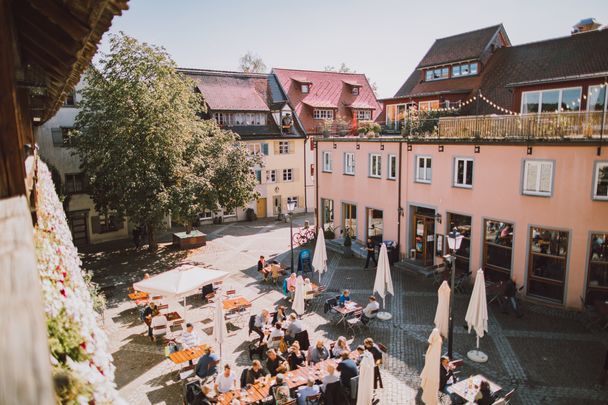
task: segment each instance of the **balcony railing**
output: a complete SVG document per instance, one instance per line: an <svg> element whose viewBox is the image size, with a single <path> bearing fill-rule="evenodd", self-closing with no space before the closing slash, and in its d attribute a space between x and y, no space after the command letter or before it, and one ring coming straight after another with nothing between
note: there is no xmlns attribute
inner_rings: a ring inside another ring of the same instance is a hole
<svg viewBox="0 0 608 405"><path fill-rule="evenodd" d="M522 140L562 140L569 139L576 140L608 138L608 112L569 112L511 115L456 116L433 118L412 124L407 121L398 125L391 125L383 128L383 133L389 134L398 133L416 138L438 139L436 138L451 139Z"/></svg>

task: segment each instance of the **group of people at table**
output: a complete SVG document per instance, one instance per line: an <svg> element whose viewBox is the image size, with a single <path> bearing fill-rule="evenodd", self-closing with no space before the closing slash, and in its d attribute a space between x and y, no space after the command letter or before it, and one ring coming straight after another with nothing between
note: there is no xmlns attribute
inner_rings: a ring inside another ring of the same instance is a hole
<svg viewBox="0 0 608 405"><path fill-rule="evenodd" d="M286 314L285 307L279 306L275 314L263 309L256 317L250 330L258 335L249 353L251 366L243 370L239 379L231 365L227 363L220 367L220 357L211 347L207 347L204 354L198 359L194 371L202 386L200 404L231 404L231 393L239 393L239 384L242 390L250 389L253 385L269 397L278 405L289 403L294 400L300 405L306 405L306 399L338 390L344 396L351 392L351 379L359 375L358 366L364 352L370 351L378 367L382 361L382 352L370 337L364 340L364 344L359 346L352 351L345 337L341 336L334 342L326 342L321 339L317 340L314 346L295 338L305 331L305 326L295 313ZM177 341L180 349L196 347L200 341L191 324L187 324L186 329ZM301 369L310 370L306 377L296 380L288 378ZM376 366L376 382L381 385L380 370ZM306 350L301 345L310 345Z"/></svg>

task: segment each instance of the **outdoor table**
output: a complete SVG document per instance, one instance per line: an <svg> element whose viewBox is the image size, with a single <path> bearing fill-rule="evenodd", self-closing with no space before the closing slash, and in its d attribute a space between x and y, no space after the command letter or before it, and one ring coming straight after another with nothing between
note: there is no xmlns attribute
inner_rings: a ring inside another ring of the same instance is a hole
<svg viewBox="0 0 608 405"><path fill-rule="evenodd" d="M348 301L342 306L338 305L333 307L333 311L334 310L341 316L337 323L335 324L339 324L342 322L346 321L346 318L351 314L362 308L362 306L353 301Z"/></svg>
<svg viewBox="0 0 608 405"><path fill-rule="evenodd" d="M127 295L133 301L137 301L149 298L149 294L145 292L137 291L134 292Z"/></svg>
<svg viewBox="0 0 608 405"><path fill-rule="evenodd" d="M476 397L479 391L479 387L482 380L485 380L489 383L491 392L494 393L501 390L502 388L488 379L481 375L475 375L475 376L462 380L448 387L448 390L456 394L462 398L468 403L474 403Z"/></svg>
<svg viewBox="0 0 608 405"><path fill-rule="evenodd" d="M225 312L233 311L234 310L240 308L251 307L252 303L248 300L242 296L239 296L234 298L226 300L223 301L223 307Z"/></svg>
<svg viewBox="0 0 608 405"><path fill-rule="evenodd" d="M236 398L238 399L240 404L253 404L261 401L269 395L262 395L263 390L260 390L257 388L262 386L258 383L257 383L244 390L240 389L234 390L224 393L218 395L218 403L222 405L231 405L232 401Z"/></svg>
<svg viewBox="0 0 608 405"><path fill-rule="evenodd" d="M172 353L169 357L175 364L179 364L193 360L203 355L208 346L209 345L203 344L190 349L187 349Z"/></svg>
<svg viewBox="0 0 608 405"><path fill-rule="evenodd" d="M165 316L169 322L179 319L181 319L181 317L178 312L173 311L173 312L166 313Z"/></svg>

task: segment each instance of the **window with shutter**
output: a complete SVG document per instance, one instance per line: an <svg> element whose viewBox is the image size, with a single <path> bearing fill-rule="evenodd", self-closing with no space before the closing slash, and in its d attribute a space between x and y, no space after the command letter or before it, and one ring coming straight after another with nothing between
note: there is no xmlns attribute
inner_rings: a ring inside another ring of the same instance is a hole
<svg viewBox="0 0 608 405"><path fill-rule="evenodd" d="M262 146L262 154L268 156L269 154L269 147L268 143L264 143L260 146Z"/></svg>
<svg viewBox="0 0 608 405"><path fill-rule="evenodd" d="M524 164L523 185L522 194L538 196L550 196L552 193L553 161L526 160Z"/></svg>
<svg viewBox="0 0 608 405"><path fill-rule="evenodd" d="M594 199L601 200L608 200L608 162L596 162L596 166L595 170L593 194Z"/></svg>
<svg viewBox="0 0 608 405"><path fill-rule="evenodd" d="M257 179L258 184L261 184L262 182L262 178L261 169L260 171L259 169L255 171L256 181Z"/></svg>
<svg viewBox="0 0 608 405"><path fill-rule="evenodd" d="M289 141L288 144L288 153L290 154L294 154L295 152L295 141Z"/></svg>

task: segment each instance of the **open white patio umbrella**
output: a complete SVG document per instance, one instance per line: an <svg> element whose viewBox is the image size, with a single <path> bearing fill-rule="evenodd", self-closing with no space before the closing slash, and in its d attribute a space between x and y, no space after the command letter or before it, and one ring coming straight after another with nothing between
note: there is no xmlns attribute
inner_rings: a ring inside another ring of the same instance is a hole
<svg viewBox="0 0 608 405"><path fill-rule="evenodd" d="M439 330L434 328L428 340L429 346L426 352L425 360L425 364L420 376L421 378L421 387L423 391L422 400L426 405L434 405L438 404L438 394L440 382L440 368L442 341Z"/></svg>
<svg viewBox="0 0 608 405"><path fill-rule="evenodd" d="M148 292L151 295L157 295L173 299L183 299L184 313L186 309L186 297L200 291L203 286L223 279L227 277L229 273L224 271L203 268L192 265L183 265L176 268L143 280L134 284L133 288L138 291Z"/></svg>
<svg viewBox="0 0 608 405"><path fill-rule="evenodd" d="M318 228L317 235L317 239L313 258L312 263L313 270L319 273L319 283L321 283L321 274L327 271L327 254L323 228L322 228Z"/></svg>
<svg viewBox="0 0 608 405"><path fill-rule="evenodd" d="M305 296L304 287L304 282L302 276L298 276L296 280L296 284L294 298L292 305L292 309L299 315L303 315L305 311L305 307L304 294Z"/></svg>
<svg viewBox="0 0 608 405"><path fill-rule="evenodd" d="M372 355L369 351L365 351L362 359L360 365L356 405L371 405L373 400L374 380L374 371L375 363Z"/></svg>
<svg viewBox="0 0 608 405"><path fill-rule="evenodd" d="M219 346L220 360L221 358L223 362L222 355L222 345L225 341L228 335L226 323L224 314L223 303L221 300L217 300L216 305L214 316L213 333L212 337L213 337L214 342L218 344Z"/></svg>
<svg viewBox="0 0 608 405"><path fill-rule="evenodd" d="M465 318L468 325L469 334L473 328L477 334L476 350L469 351L467 355L471 360L478 362L485 362L488 360L488 356L479 350L479 339L484 336L484 333L488 331L488 317L485 279L483 269L478 269L473 290Z"/></svg>
<svg viewBox="0 0 608 405"><path fill-rule="evenodd" d="M378 293L382 297L384 306L386 307L385 298L387 293L394 295L394 292L390 268L390 263L388 257L386 245L383 243L381 246L377 268L373 291ZM391 319L392 315L385 311L378 313L378 319L386 320Z"/></svg>
<svg viewBox="0 0 608 405"><path fill-rule="evenodd" d="M442 337L447 338L448 333L449 319L449 304L451 291L447 281L443 281L441 285L438 290L438 302L436 310L434 321L435 326L439 331Z"/></svg>

